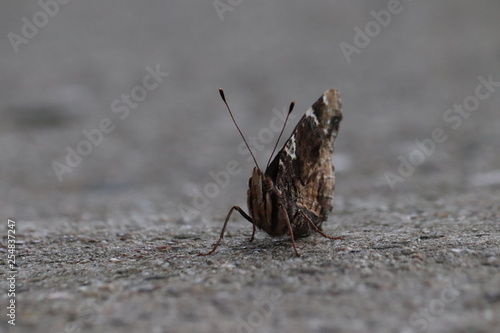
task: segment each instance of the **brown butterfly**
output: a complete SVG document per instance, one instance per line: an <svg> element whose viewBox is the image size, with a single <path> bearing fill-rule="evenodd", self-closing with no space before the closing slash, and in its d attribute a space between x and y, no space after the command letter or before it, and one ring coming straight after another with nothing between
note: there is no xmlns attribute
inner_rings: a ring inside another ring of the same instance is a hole
<svg viewBox="0 0 500 333"><path fill-rule="evenodd" d="M333 161L334 142L337 136L342 116L339 92L333 89L328 90L308 109L295 128L290 137L276 155L273 160L269 159L265 172L261 171L251 150L241 131L236 123L226 100L223 90L219 89L220 94L233 120L256 164L249 182L249 188L247 193L248 215L240 206L232 206L226 218L219 238L211 251L199 255L208 255L213 253L221 243L224 233L232 212L236 210L254 226L250 241L253 241L257 226L273 237L290 236L295 254L299 257L294 238L309 236L313 230L330 239L341 239L341 237L330 237L322 232L322 224L327 218L328 213L333 209L333 199L335 180ZM295 103L291 102L288 115L292 112ZM282 134L282 130L277 141L276 146ZM275 145L271 158L276 149Z"/></svg>

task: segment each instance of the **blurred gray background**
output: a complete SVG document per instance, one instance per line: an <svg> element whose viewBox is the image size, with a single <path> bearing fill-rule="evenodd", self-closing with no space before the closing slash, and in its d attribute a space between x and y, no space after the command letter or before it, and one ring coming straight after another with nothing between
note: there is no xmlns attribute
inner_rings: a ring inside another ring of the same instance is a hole
<svg viewBox="0 0 500 333"><path fill-rule="evenodd" d="M361 332L377 321L379 331L400 331L420 303L426 305L442 287L434 279L456 268L457 275L467 268L478 294L454 304L459 311L436 326L445 330L469 305L477 309L485 304L481 288L499 266L493 242L475 249L476 233L494 237L499 215L497 198L500 181L500 87L478 88L482 79L500 82L500 1L401 1L399 6L388 8L388 1L200 1L62 1L57 5L45 7L36 1L5 1L0 4L0 209L2 219L15 218L24 236L35 240L26 243L27 261L25 283L30 284L20 303L36 299L20 322L32 323L28 332L44 320L45 330L63 327L66 320L80 316L52 307L49 314L34 315L48 300L67 297L60 290L72 292L89 284L86 274L102 274L102 281L114 281L117 273L107 266L110 255L124 259L117 253L91 259L70 274L65 266L52 277L28 280L55 270L55 265L46 266L62 251L70 255L74 248L52 234L100 228L109 250L129 238L115 230L129 230L138 238L118 252L152 243L162 251L178 241L184 245L150 255L159 262L161 274L175 274L175 279L158 280L167 296L181 297L184 286L213 269L225 271L220 260L190 263L195 253L208 248L230 206L246 202L247 180L254 165L238 148L242 141L216 90L223 86L237 122L247 137L254 137L269 126L273 118L294 100L298 103L283 137L287 137L302 114L329 87L340 90L344 115L336 145L334 161L337 169L336 208L326 229L369 239L344 256L329 255L332 260L345 261L346 269L324 278L336 281L359 259L368 247L375 254L394 247L378 248L370 242L388 242L417 232L444 234L452 227L456 235L470 227L467 242L486 259L476 280L477 258L473 256L455 266L440 266L440 260L425 262L430 288L409 273L408 278L379 255L372 258L408 289L386 293L366 287L372 294L352 292L344 303L360 309L360 318L373 318L355 327L339 318L338 326ZM252 290L241 279L266 276L268 266L252 262L260 257L243 255L251 272L228 279L245 289L229 289L231 301L209 321L244 305ZM401 159L422 156L415 141L429 140L439 127L448 139L435 145L435 151L391 189L386 178L388 171L397 176ZM229 160L236 160L242 169L224 188L196 208L197 194L213 181L210 174L224 171ZM307 282L307 269L325 269L322 259L329 250L315 252L305 243L300 248L311 255L302 268L290 269ZM91 152L58 178L53 166L66 164L68 150L91 148ZM189 297L200 292L184 309L212 309L204 289L188 290ZM247 241L245 232L234 231L240 238L224 244L222 262L233 264L232 251ZM281 244L284 255L268 265L284 272L291 267L289 243ZM454 106L475 102L476 90L488 95L463 116L450 113ZM114 131L93 137L99 143L85 146L85 130L95 134L104 120ZM129 309L125 306L105 331L121 330ZM260 166L266 163L274 142L255 150ZM146 298L135 309L150 305L160 323L165 310ZM439 219L421 231L414 216ZM97 235L81 234L89 240L82 248L93 253ZM442 245L439 238L422 252L434 259L434 250ZM165 73L157 85L147 75L156 68ZM350 278L364 286L365 280L354 267ZM79 289L71 309L78 309L79 300L88 290ZM485 317L474 317L479 328L493 313L485 310ZM395 237L383 238L388 229L403 231ZM347 45L359 48L348 56L341 49ZM53 251L39 258L41 243ZM375 270L374 275L384 282L388 273ZM190 320L190 311L176 323L181 326ZM298 319L307 330L319 325ZM38 289L56 293L38 298ZM289 322L294 328L294 311L288 312ZM389 307L397 317L385 320ZM265 237L259 236L264 247L272 243ZM139 261L136 272L143 272L145 264ZM158 229L141 235L148 225ZM312 291L324 295L323 284ZM137 96L127 107L127 95ZM102 266L92 267L94 260L102 260ZM286 309L296 307L296 301L287 303ZM498 292L498 279L490 285ZM498 305L498 295L488 299ZM272 248L264 248L263 253L274 253ZM406 308L415 298L419 304ZM368 38L359 35L368 28ZM328 309L320 301L317 309Z"/></svg>
<svg viewBox="0 0 500 333"><path fill-rule="evenodd" d="M2 214L25 220L66 216L76 219L101 219L114 211L131 210L182 219L179 203L192 204L195 189L202 191L205 184L212 181L208 173L224 170L228 160L237 160L243 169L199 215L205 217L224 215L230 204L245 204L247 179L254 165L237 151L241 140L216 90L223 86L238 123L247 136L257 135L260 129L269 125L274 107L281 110L292 100L298 101L294 114L300 116L327 88L337 88L341 93L345 116L336 146L338 175L337 198L353 195L361 197L377 192L389 195L418 190L439 196L445 191L468 191L484 185L485 181L473 182L478 174L498 172L500 163L500 92L493 93L455 130L442 119L445 111L474 93L480 75L500 82L499 2L441 1L437 3L402 1L386 26L374 31L367 46L352 54L349 63L340 48L341 42L355 46L356 27L364 31L367 23L375 20L371 11L387 10L387 1L316 1L312 4L295 1L241 1L216 9L211 1L196 5L183 2L75 1L59 5L53 16L36 14L43 9L34 1L11 1L1 5L0 96ZM397 172L399 155L407 157L416 148L414 141L429 138L435 127L442 127L449 138L392 192L385 180L384 172ZM115 127L71 173L64 173L60 183L52 166L53 161L65 163L67 145L74 149L85 137L81 131L96 129L103 118L109 118ZM112 102L141 84L148 67L157 67L170 74L122 120L112 109ZM26 27L29 37L14 46L8 33L23 37L23 17L40 26L36 34ZM273 144L256 153L261 165L266 162ZM298 116L287 126L288 134L297 122Z"/></svg>

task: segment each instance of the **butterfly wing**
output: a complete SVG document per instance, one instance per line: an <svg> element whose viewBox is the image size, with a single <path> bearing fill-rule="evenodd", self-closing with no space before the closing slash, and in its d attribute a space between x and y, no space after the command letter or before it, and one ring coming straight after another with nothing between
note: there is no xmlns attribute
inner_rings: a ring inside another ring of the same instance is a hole
<svg viewBox="0 0 500 333"><path fill-rule="evenodd" d="M334 144L342 118L340 96L336 90L330 89L323 94L307 111L298 123L292 134L270 164L266 171L266 175L272 179L276 188L286 194L289 219L297 218L291 223L295 223L296 236L309 234L309 224L299 215L295 215L296 211L300 208L319 228L333 207L333 196L335 184L334 168L332 160L333 156Z"/></svg>

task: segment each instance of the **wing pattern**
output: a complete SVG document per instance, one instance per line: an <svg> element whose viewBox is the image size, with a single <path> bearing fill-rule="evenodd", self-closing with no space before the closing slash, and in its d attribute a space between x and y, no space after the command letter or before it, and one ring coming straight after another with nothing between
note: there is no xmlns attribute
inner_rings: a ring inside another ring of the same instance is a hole
<svg viewBox="0 0 500 333"><path fill-rule="evenodd" d="M340 97L336 90L331 89L325 92L312 106L301 119L281 150L277 154L266 171L266 175L272 178L276 188L282 193L287 193L288 202L286 204L290 221L295 226L294 237L307 236L310 232L310 227L302 215L296 214L300 208L313 222L320 230L322 222L327 219L327 215L333 208L333 198L335 183L333 160L334 141L338 133L339 124L342 119Z"/></svg>

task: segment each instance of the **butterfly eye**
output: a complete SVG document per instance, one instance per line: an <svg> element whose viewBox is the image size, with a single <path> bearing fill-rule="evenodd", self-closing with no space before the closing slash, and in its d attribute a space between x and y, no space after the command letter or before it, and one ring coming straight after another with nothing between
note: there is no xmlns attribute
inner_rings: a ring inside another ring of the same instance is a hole
<svg viewBox="0 0 500 333"><path fill-rule="evenodd" d="M272 190L274 186L272 180L268 177L266 177L263 182L263 190L264 192L268 192Z"/></svg>

